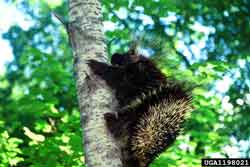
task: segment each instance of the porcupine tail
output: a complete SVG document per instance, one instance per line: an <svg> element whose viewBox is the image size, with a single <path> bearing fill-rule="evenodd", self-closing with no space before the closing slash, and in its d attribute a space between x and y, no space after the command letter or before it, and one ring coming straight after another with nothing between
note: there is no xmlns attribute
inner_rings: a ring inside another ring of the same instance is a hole
<svg viewBox="0 0 250 167"><path fill-rule="evenodd" d="M183 123L186 117L186 113L190 112L192 110L191 103L191 97L188 92L184 90L178 85L167 84L159 89L157 94L161 100L158 100L158 103L151 105L149 104L148 111L143 113L136 124L134 128L134 132L131 138L131 149L138 162L139 167L147 167L154 159L157 155L165 150L169 146L173 143L181 130L182 123ZM144 101L148 103L147 99ZM155 95L151 95L152 97Z"/></svg>

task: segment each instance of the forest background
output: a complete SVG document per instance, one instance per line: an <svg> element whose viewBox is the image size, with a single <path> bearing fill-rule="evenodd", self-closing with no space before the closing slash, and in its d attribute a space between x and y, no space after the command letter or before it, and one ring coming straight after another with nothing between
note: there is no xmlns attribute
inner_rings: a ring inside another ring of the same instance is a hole
<svg viewBox="0 0 250 167"><path fill-rule="evenodd" d="M151 167L179 166L184 167L200 166L201 159L205 157L239 157L243 158L250 157L250 6L249 0L229 1L193 0L187 1L175 0L151 0L147 1L137 0L102 0L105 37L109 58L113 53L127 51L130 42L135 39L139 39L140 47L139 51L152 59L167 76L180 80L185 80L190 83L201 85L192 92L194 97L193 104L195 109L192 113L190 118L185 124L184 132L178 139L175 144L163 153L152 163ZM1 15L0 25L2 37L0 42L2 51L0 57L1 64L5 63L5 67L1 66L0 79L0 167L17 166L32 166L41 167L64 166L81 167L84 161L81 139L80 116L77 101L72 58L72 53L65 28L51 12L57 13L68 20L68 5L66 0L8 0L0 3L1 11L5 11L9 8L14 9L14 13ZM6 28L6 20L15 20L14 24ZM12 52L3 52L10 46Z"/></svg>

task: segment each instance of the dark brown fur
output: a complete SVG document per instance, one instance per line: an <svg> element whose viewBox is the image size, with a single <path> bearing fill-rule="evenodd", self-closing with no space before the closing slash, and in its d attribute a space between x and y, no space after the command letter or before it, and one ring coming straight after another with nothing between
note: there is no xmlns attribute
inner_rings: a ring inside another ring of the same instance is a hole
<svg viewBox="0 0 250 167"><path fill-rule="evenodd" d="M180 130L180 126L184 119L184 114L191 109L190 104L190 96L187 90L175 81L168 80L160 70L155 65L152 61L142 55L138 55L133 52L129 52L124 54L114 54L111 61L112 65L108 65L94 60L89 61L89 64L93 72L104 79L111 88L115 90L117 99L119 103L119 107L117 110L117 114L109 113L104 114L109 129L116 139L121 149L123 165L125 167L146 167L154 158L171 144L173 143Z"/></svg>

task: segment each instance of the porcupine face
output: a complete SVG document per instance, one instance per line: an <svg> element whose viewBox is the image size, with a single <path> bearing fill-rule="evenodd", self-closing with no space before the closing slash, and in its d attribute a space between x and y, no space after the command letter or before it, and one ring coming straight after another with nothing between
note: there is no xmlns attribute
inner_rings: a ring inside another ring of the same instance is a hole
<svg viewBox="0 0 250 167"><path fill-rule="evenodd" d="M114 55L113 53L111 60L111 64L115 66L121 66L125 64L125 56L123 54L115 53Z"/></svg>
<svg viewBox="0 0 250 167"><path fill-rule="evenodd" d="M139 55L127 53L123 54L115 53L114 55L113 53L111 60L111 64L115 66L125 66L129 64L138 62L140 58L140 56Z"/></svg>

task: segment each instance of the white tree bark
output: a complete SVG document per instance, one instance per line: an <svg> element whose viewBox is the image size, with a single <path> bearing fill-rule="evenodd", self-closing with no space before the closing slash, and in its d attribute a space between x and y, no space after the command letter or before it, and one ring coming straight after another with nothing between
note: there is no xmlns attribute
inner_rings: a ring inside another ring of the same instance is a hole
<svg viewBox="0 0 250 167"><path fill-rule="evenodd" d="M112 91L102 79L92 74L86 63L88 59L94 59L103 62L105 61L106 56L104 40L104 35L102 29L102 22L101 5L98 0L69 0L69 26L68 28L70 41L71 41L74 57L74 65L76 76L77 91L80 110L83 133L83 138L85 157L85 162L88 167L121 167L122 165L120 158L120 152L105 125L104 113L110 112L114 112L117 102Z"/></svg>

